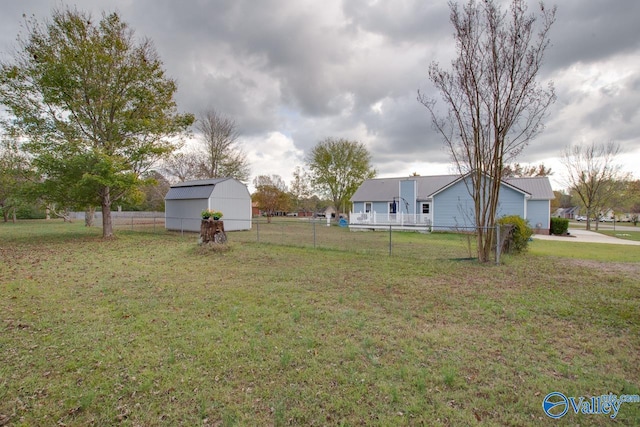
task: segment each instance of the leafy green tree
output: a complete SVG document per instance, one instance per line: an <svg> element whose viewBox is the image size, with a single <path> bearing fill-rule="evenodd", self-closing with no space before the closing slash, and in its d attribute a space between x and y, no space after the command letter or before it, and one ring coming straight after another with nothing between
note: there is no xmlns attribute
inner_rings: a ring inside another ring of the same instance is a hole
<svg viewBox="0 0 640 427"><path fill-rule="evenodd" d="M67 7L53 10L51 21L40 22L33 18L26 21L26 34L19 35L16 52L10 60L0 62L0 102L7 107L10 116L3 125L14 134L29 141L25 146L33 157L33 163L42 177L40 193L47 202L74 207L96 205L102 207L103 237L112 237L111 205L132 191L141 183L140 176L160 159L173 151L175 139L184 133L194 120L192 114L178 114L173 97L177 89L176 82L166 76L156 50L149 39L137 41L132 30L116 13L104 14L98 23L89 14Z"/></svg>
<svg viewBox="0 0 640 427"><path fill-rule="evenodd" d="M265 213L267 217L267 221L271 223L271 217L278 212L283 212L288 210L290 205L290 200L284 180L278 175L261 175L254 178L253 182L256 189L252 197L252 201L257 203L259 209Z"/></svg>
<svg viewBox="0 0 640 427"><path fill-rule="evenodd" d="M6 223L11 215L15 221L17 210L25 199L25 192L29 177L32 173L31 168L26 155L22 151L19 144L15 140L7 139L0 142L0 210L2 211L3 221Z"/></svg>
<svg viewBox="0 0 640 427"><path fill-rule="evenodd" d="M371 156L366 147L360 142L343 139L326 138L314 147L306 160L310 171L312 184L319 193L331 199L337 212L347 207L351 197L362 183L367 179L375 178L376 172L371 163Z"/></svg>

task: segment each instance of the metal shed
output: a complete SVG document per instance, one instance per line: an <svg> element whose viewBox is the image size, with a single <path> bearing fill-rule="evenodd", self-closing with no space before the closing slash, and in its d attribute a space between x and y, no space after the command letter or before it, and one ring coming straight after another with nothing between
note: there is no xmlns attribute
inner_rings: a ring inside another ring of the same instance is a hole
<svg viewBox="0 0 640 427"><path fill-rule="evenodd" d="M213 179L190 181L172 185L165 198L165 227L169 230L200 232L202 210L209 209L222 211L225 231L250 230L251 226L252 211L250 194L245 184L233 178L219 178Z"/></svg>

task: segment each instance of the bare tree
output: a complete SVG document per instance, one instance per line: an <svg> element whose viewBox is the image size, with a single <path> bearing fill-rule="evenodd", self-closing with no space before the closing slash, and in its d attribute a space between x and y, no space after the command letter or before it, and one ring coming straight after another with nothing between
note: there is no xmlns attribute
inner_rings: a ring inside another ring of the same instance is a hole
<svg viewBox="0 0 640 427"><path fill-rule="evenodd" d="M502 177L511 177L515 178L524 177L542 177L549 176L553 174L552 169L545 167L544 163L537 165L522 165L519 163L514 163L505 165L502 172Z"/></svg>
<svg viewBox="0 0 640 427"><path fill-rule="evenodd" d="M237 145L239 134L235 121L230 118L220 114L215 110L209 110L202 114L195 126L201 134L200 145L200 151L199 178L233 177L241 181L247 181L250 173L248 161L246 155Z"/></svg>
<svg viewBox="0 0 640 427"><path fill-rule="evenodd" d="M555 8L547 9L540 4L540 17L528 14L525 0L512 0L509 11L503 12L495 0L477 1L471 0L460 10L456 3L449 2L457 52L449 70L442 69L436 61L429 66L429 78L443 97L447 113L438 112L435 100L419 92L418 99L429 111L435 128L443 137L445 143L460 174L465 177L464 181L474 202L474 217L478 235L477 242L478 259L482 262L488 261L494 243L493 230L495 223L502 175L505 164L514 159L542 129L547 110L555 99L553 85L543 88L535 81L549 43L548 32L555 19Z"/></svg>
<svg viewBox="0 0 640 427"><path fill-rule="evenodd" d="M312 193L311 184L311 179L308 173L298 165L294 170L289 192L294 209L298 212L302 210L306 212L313 210L313 203L311 200Z"/></svg>
<svg viewBox="0 0 640 427"><path fill-rule="evenodd" d="M620 188L620 183L624 176L621 171L620 165L616 164L615 160L620 151L619 144L612 142L601 144L593 143L586 145L577 144L565 149L561 160L567 171L566 184L578 197L586 210L587 220L586 224L587 230L591 230L591 220L599 215L601 210L606 207Z"/></svg>
<svg viewBox="0 0 640 427"><path fill-rule="evenodd" d="M198 154L191 152L180 152L172 155L164 161L162 169L165 174L166 174L174 181L182 182L199 178L200 161Z"/></svg>

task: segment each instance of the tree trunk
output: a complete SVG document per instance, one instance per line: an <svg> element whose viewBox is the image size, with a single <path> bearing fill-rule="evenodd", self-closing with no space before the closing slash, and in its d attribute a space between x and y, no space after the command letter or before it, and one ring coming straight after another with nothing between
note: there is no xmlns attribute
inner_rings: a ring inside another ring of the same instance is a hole
<svg viewBox="0 0 640 427"><path fill-rule="evenodd" d="M85 226L87 227L91 227L94 225L95 213L95 207L93 206L88 206L86 210L85 211Z"/></svg>
<svg viewBox="0 0 640 427"><path fill-rule="evenodd" d="M111 208L110 189L109 187L105 187L102 192L102 201L101 206L102 214L103 234L103 238L109 238L113 237L112 221L111 214Z"/></svg>

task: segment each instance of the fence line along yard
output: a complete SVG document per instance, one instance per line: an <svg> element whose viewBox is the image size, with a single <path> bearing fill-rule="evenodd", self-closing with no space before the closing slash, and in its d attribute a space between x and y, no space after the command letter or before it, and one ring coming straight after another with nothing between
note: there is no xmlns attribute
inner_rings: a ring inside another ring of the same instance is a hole
<svg viewBox="0 0 640 427"><path fill-rule="evenodd" d="M399 231L394 227L378 228L374 231L365 229L351 230L345 222L330 221L328 226L326 218L303 218L273 217L270 222L266 217L257 217L245 222L247 230L227 232L228 242L268 244L354 252L365 254L389 255L413 258L441 258L462 260L476 258L475 228L460 228L455 230L432 227L430 232L420 230L415 232ZM126 230L140 232L163 233L178 233L188 238L192 236L196 242L199 233L187 230L187 226L200 221L200 217L188 218L165 218L164 212L112 212L112 222L114 230ZM172 223L184 224L179 230L166 231L164 221L172 219ZM97 211L93 226L102 227L101 215ZM438 253L433 253L431 242L438 241ZM84 221L84 213L80 212L75 218ZM222 220L231 221L235 219L226 217Z"/></svg>

